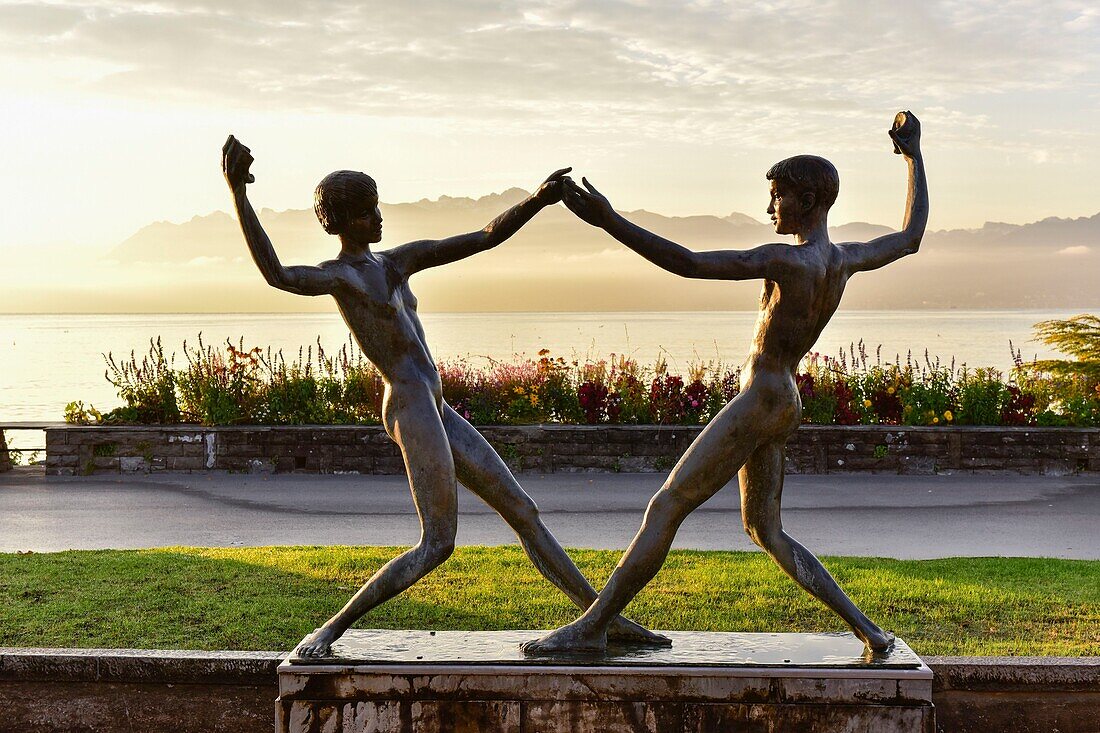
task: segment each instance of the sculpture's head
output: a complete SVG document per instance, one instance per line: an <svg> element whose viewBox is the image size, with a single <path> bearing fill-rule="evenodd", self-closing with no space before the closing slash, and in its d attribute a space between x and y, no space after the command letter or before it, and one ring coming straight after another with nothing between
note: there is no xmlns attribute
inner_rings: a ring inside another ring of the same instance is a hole
<svg viewBox="0 0 1100 733"><path fill-rule="evenodd" d="M345 235L359 241L376 242L381 241L382 217L378 205L378 195L376 183L371 177L361 172L342 170L328 175L316 186L314 210L324 230L330 234Z"/></svg>
<svg viewBox="0 0 1100 733"><path fill-rule="evenodd" d="M778 234L795 234L812 227L820 220L824 221L829 209L836 200L839 190L839 175L832 163L821 157L809 155L799 155L778 162L767 172L766 177L771 183L771 199L767 210Z"/></svg>

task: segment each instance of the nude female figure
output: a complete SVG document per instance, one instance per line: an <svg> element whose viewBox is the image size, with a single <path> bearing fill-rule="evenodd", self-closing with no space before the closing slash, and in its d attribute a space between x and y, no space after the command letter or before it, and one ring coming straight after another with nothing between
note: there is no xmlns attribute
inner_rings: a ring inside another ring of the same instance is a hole
<svg viewBox="0 0 1100 733"><path fill-rule="evenodd" d="M450 263L497 246L509 238L543 208L561 201L561 181L570 168L554 172L531 197L500 215L482 230L439 240L414 241L383 252L372 252L371 245L381 241L382 221L375 182L363 172L337 171L321 181L315 193L315 211L325 231L340 238L341 250L337 258L314 266L282 266L246 195L246 184L255 181L248 169L253 161L250 150L230 135L223 149L223 172L233 194L238 217L253 259L269 285L298 295L331 295L364 354L379 370L385 383L382 418L386 431L400 446L421 528L420 542L379 569L337 614L302 642L296 651L300 656L319 657L330 653L332 643L366 612L408 588L452 555L457 527L457 482L461 482L501 515L517 534L522 547L537 569L583 610L593 602L597 594L540 519L538 509L487 441L442 399L440 376L427 346L408 279L421 270ZM612 636L638 642L664 644L668 641L623 618L610 620Z"/></svg>
<svg viewBox="0 0 1100 733"><path fill-rule="evenodd" d="M784 532L780 515L785 443L801 421L801 403L795 381L796 369L837 308L848 279L859 272L877 269L918 250L928 219L928 199L918 120L909 112L898 114L889 135L909 166L908 196L903 230L865 243L833 244L828 237L827 214L839 191L839 176L830 162L814 156L799 156L779 162L768 173L772 196L767 210L778 234L794 234L796 244L767 244L750 250L694 252L628 222L585 180L586 191L567 178L562 195L567 206L583 220L597 226L660 267L684 277L731 280L764 279L759 316L748 358L742 372L740 393L720 411L695 440L649 503L642 526L595 603L576 621L524 646L529 653L604 649L609 621L656 575L668 553L677 529L688 515L738 474L744 528L750 537L799 585L839 615L874 653L889 649L895 637L879 628L855 606L813 554Z"/></svg>

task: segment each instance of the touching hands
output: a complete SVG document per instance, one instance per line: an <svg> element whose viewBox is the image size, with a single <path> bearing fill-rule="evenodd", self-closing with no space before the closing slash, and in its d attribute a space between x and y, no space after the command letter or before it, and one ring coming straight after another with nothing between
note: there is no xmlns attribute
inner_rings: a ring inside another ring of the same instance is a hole
<svg viewBox="0 0 1100 733"><path fill-rule="evenodd" d="M534 196L545 206L549 206L557 203L562 200L562 184L563 180L567 180L566 175L572 170L571 166L558 170L551 174L540 186Z"/></svg>
<svg viewBox="0 0 1100 733"><path fill-rule="evenodd" d="M897 113L892 126L888 133L894 144L894 154L901 154L910 159L920 155L920 140L921 128L919 119L909 110Z"/></svg>
<svg viewBox="0 0 1100 733"><path fill-rule="evenodd" d="M594 226L603 227L611 220L614 210L610 202L589 183L586 178L581 178L585 188L581 188L571 178L565 178L562 184L562 199L570 211L586 222Z"/></svg>
<svg viewBox="0 0 1100 733"><path fill-rule="evenodd" d="M255 182L255 177L249 172L249 168L254 159L250 153L250 149L238 141L234 136L230 135L223 147L222 170L228 184L233 191L243 188L246 184Z"/></svg>

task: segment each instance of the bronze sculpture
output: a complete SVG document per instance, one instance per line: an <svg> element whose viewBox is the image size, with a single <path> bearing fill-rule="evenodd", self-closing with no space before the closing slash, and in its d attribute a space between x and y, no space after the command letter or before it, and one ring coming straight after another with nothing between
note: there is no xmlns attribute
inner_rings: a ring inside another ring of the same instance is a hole
<svg viewBox="0 0 1100 733"><path fill-rule="evenodd" d="M595 603L576 621L524 646L529 653L604 649L609 623L656 574L665 560L678 527L688 515L738 474L744 527L751 538L798 584L843 618L872 653L889 650L895 637L877 626L855 606L813 554L784 532L780 515L785 442L801 421L801 406L795 371L837 308L848 279L855 273L879 268L918 250L928 219L928 199L918 120L911 112L898 113L889 132L896 153L904 155L909 167L908 195L903 230L863 243L832 244L827 233L827 214L839 191L839 176L830 162L815 156L798 156L779 162L768 171L772 195L767 209L777 233L794 235L796 244L767 244L750 250L694 252L634 225L615 212L608 200L584 179L585 189L565 178L562 195L567 207L583 220L602 229L656 265L683 277L728 280L764 279L759 316L750 353L742 372L740 393L724 407L695 440L649 503L642 526Z"/></svg>
<svg viewBox="0 0 1100 733"><path fill-rule="evenodd" d="M518 484L502 459L476 429L442 400L440 377L425 340L408 278L420 270L443 265L495 247L510 237L543 208L561 200L561 181L570 169L555 171L532 196L500 215L481 230L440 240L417 240L377 254L370 247L381 240L382 222L375 182L363 172L337 171L321 181L315 193L315 210L324 230L340 238L341 250L337 258L314 266L282 266L246 195L246 184L256 180L248 170L253 160L249 150L231 135L223 147L222 168L233 195L242 231L258 268L271 286L299 295L332 295L353 336L386 381L382 420L388 433L400 446L422 530L420 542L382 567L333 617L301 643L296 651L302 657L320 657L329 653L332 644L364 613L400 593L447 559L453 551L457 524L457 480L494 508L516 532L525 552L539 571L583 610L595 600L596 593L540 519L536 505ZM668 640L620 617L609 621L612 636L636 642L666 645Z"/></svg>

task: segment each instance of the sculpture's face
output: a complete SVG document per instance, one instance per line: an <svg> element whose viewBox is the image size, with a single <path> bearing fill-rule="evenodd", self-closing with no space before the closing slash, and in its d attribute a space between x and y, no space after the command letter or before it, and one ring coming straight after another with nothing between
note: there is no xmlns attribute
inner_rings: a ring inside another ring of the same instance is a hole
<svg viewBox="0 0 1100 733"><path fill-rule="evenodd" d="M771 217L776 233L785 235L797 233L801 230L807 207L804 198L780 185L776 180L770 180L770 201L767 212Z"/></svg>
<svg viewBox="0 0 1100 733"><path fill-rule="evenodd" d="M347 224L345 234L355 240L376 243L381 241L382 229L382 217L377 200L372 198L362 203L362 211L354 216Z"/></svg>

